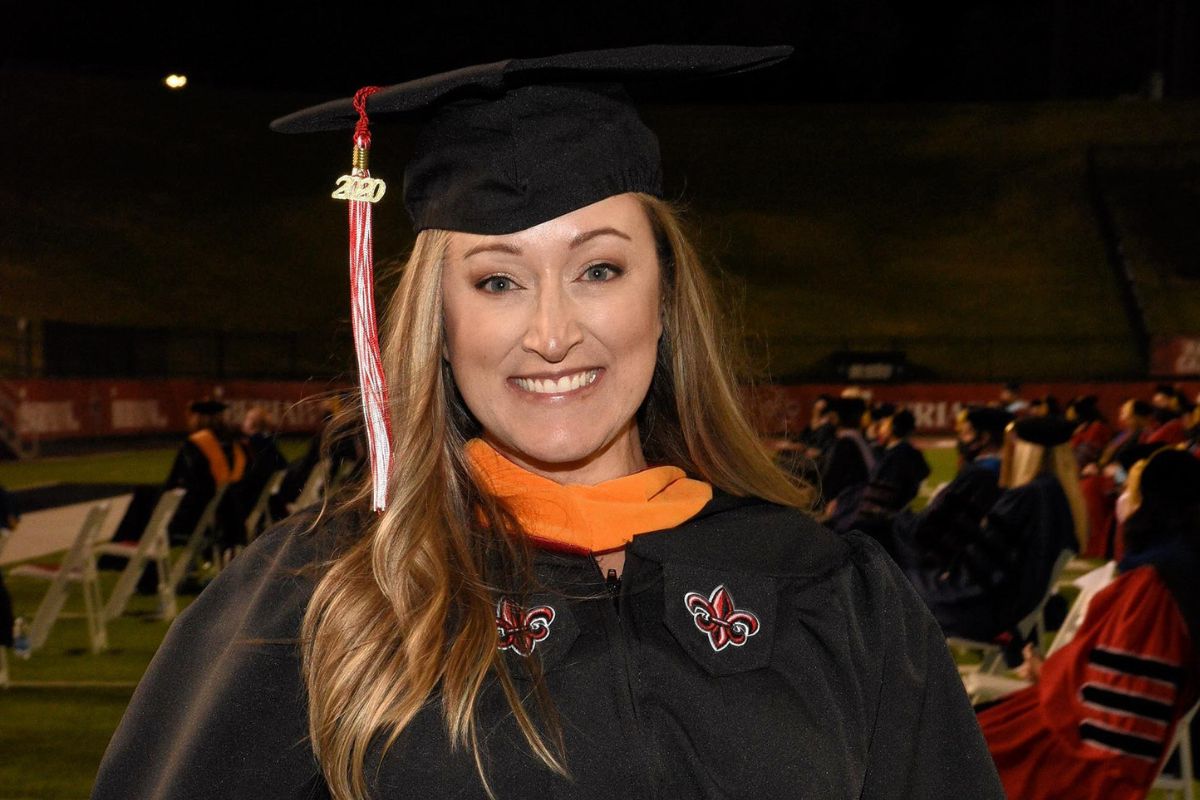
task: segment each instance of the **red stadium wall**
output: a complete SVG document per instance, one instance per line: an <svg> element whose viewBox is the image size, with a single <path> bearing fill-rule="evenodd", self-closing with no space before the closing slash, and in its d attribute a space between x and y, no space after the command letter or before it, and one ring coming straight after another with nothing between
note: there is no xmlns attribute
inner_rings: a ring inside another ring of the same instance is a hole
<svg viewBox="0 0 1200 800"><path fill-rule="evenodd" d="M265 406L280 423L281 432L309 432L317 426L321 412L317 401L301 402L328 391L331 387L303 382L169 380L150 381L29 379L2 382L12 403L0 408L3 423L24 439L47 440L168 434L186 431L186 408L193 399L218 396L230 405L230 420L238 420L249 406ZM956 413L964 405L997 401L1001 384L898 384L867 386L873 400L891 402L914 411L920 435L951 433ZM753 391L751 405L759 430L769 434L797 433L807 425L812 404L819 394L839 395L846 387L840 384L808 384L789 386L764 386ZM1129 397L1150 398L1156 384L1150 381L1113 383L1047 383L1023 385L1022 394L1026 399L1051 393L1064 403L1076 395L1097 394L1102 411L1114 421L1120 404ZM1190 397L1200 390L1200 381L1180 385Z"/></svg>
<svg viewBox="0 0 1200 800"><path fill-rule="evenodd" d="M6 418L1 421L25 440L48 440L169 434L186 431L187 406L195 399L217 397L230 405L230 421L239 420L250 406L263 406L274 416L282 432L310 432L319 425L321 410L315 396L327 391L329 387L306 382L164 380L29 379L4 381L5 394L12 400L4 409Z"/></svg>

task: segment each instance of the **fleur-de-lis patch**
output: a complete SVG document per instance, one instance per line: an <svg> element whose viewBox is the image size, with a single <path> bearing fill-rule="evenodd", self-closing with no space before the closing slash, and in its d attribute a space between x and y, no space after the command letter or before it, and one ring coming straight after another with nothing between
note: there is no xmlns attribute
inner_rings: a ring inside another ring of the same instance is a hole
<svg viewBox="0 0 1200 800"><path fill-rule="evenodd" d="M549 635L549 629L555 618L555 610L549 606L536 606L525 610L506 598L501 598L497 605L496 620L498 639L498 650L511 650L522 657L526 657L532 654L538 642L545 640Z"/></svg>
<svg viewBox="0 0 1200 800"><path fill-rule="evenodd" d="M696 592L690 592L685 595L685 604L694 621L697 628L708 635L710 644L714 651L720 652L730 645L740 648L752 636L758 632L760 625L758 617L751 611L736 608L733 597L723 584L717 586L708 597Z"/></svg>

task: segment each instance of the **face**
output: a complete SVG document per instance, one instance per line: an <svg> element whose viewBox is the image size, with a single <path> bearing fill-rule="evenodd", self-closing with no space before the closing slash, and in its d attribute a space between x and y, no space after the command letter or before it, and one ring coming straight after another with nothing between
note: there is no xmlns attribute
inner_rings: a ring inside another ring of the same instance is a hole
<svg viewBox="0 0 1200 800"><path fill-rule="evenodd" d="M647 393L655 367L658 342L662 334L660 272L653 232L641 202L633 195L618 195L517 233L495 236L455 233L450 238L442 281L446 357L461 395L491 444L527 469L563 483L593 483L631 473L644 466L635 414Z"/></svg>
<svg viewBox="0 0 1200 800"><path fill-rule="evenodd" d="M1133 427L1139 423L1139 418L1135 411L1133 401L1128 401L1121 406L1118 421L1121 426L1125 428L1129 428Z"/></svg>

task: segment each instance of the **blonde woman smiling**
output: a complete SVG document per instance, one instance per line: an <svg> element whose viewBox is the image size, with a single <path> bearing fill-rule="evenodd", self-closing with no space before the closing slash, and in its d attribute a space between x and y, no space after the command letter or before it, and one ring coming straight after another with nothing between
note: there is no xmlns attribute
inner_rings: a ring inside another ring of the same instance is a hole
<svg viewBox="0 0 1200 800"><path fill-rule="evenodd" d="M886 556L863 536L836 537L809 518L809 490L777 470L746 419L709 280L662 191L658 146L616 81L743 71L782 60L789 48L644 47L501 62L423 79L300 112L275 124L284 131L339 129L391 114L423 121L402 191L418 237L388 309L383 349L392 437L372 439L392 460L377 482L386 510L370 514L371 485L338 510L301 517L260 538L180 617L139 689L102 765L94 797L585 798L1002 797L1000 786L938 628Z"/></svg>

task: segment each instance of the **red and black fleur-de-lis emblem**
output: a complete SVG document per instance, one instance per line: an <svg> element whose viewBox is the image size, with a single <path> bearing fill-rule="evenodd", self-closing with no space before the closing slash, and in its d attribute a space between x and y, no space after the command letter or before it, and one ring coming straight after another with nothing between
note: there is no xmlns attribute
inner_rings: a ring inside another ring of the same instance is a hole
<svg viewBox="0 0 1200 800"><path fill-rule="evenodd" d="M496 618L499 650L510 650L523 657L531 655L537 644L548 637L550 627L555 617L555 610L549 606L537 606L526 610L506 598L501 598L497 605Z"/></svg>
<svg viewBox="0 0 1200 800"><path fill-rule="evenodd" d="M758 632L760 625L758 617L750 611L736 608L733 598L724 585L718 585L708 597L696 592L690 592L685 595L685 605L694 618L697 628L708 635L710 645L718 653L730 645L737 647L744 645L749 638Z"/></svg>

